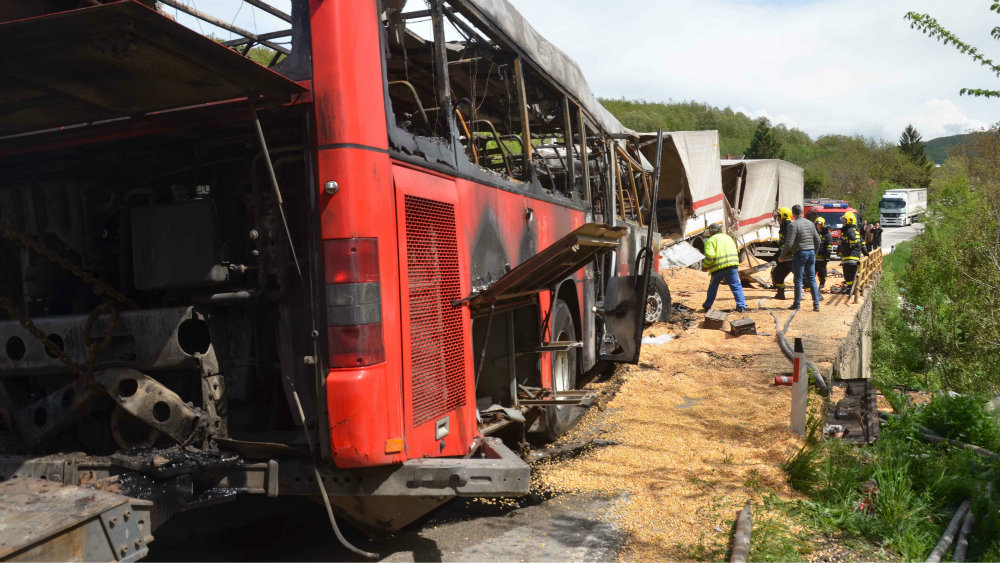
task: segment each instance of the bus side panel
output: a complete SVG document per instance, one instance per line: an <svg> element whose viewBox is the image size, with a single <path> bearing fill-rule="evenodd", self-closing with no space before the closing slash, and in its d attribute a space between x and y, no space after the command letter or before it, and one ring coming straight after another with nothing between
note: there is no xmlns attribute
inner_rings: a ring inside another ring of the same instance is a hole
<svg viewBox="0 0 1000 563"><path fill-rule="evenodd" d="M459 234L464 218L457 204L456 180L400 165L392 167L399 226L400 292L403 352L403 394L404 418L407 430L407 449L409 457L466 455L478 434L474 393L471 320L468 307L455 304L470 293L468 252L463 238Z"/></svg>
<svg viewBox="0 0 1000 563"><path fill-rule="evenodd" d="M470 181L458 179L459 200L462 216L468 218L464 234L469 252L473 287L485 287L518 265L583 224L585 219L584 212L519 194L480 185ZM541 353L537 366L543 387L551 387L550 353ZM540 313L539 324L550 308L551 293L543 290L539 296ZM584 269L573 275L577 282L578 291L576 309L583 311L582 304ZM577 336L582 339L582 317ZM593 346L592 342L584 342L584 346Z"/></svg>
<svg viewBox="0 0 1000 563"><path fill-rule="evenodd" d="M331 368L326 379L326 393L334 463L343 468L399 462L406 459L402 413L402 367L400 333L396 217L392 202L393 194L389 165L377 0L342 2L310 0L314 100L317 126L318 168L322 238L326 241L359 237L376 239L382 339L385 360L371 365ZM327 181L338 184L332 195L323 188Z"/></svg>
<svg viewBox="0 0 1000 563"><path fill-rule="evenodd" d="M376 0L328 1L310 0L311 17L314 97L317 114L317 141L320 147L331 144L350 143L386 150L389 146L386 126L379 22Z"/></svg>
<svg viewBox="0 0 1000 563"><path fill-rule="evenodd" d="M399 274L397 252L396 218L392 206L385 204L393 198L388 155L364 149L341 148L318 151L319 180L336 179L340 187L336 195L321 194L322 239L327 240L361 238L377 238L382 333L385 361L372 366L329 369L326 390L334 461L340 468L400 462L408 458L401 445L404 437L402 418L402 368L400 332Z"/></svg>

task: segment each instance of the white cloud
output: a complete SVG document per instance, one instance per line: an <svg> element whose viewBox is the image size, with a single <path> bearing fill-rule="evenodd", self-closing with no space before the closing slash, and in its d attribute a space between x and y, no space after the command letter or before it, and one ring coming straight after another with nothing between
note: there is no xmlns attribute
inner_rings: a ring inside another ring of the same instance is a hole
<svg viewBox="0 0 1000 563"><path fill-rule="evenodd" d="M960 110L956 104L950 100L944 99L932 99L926 101L920 106L918 111L898 118L893 118L891 122L894 130L901 130L908 124L912 124L917 130L922 132L923 138L928 139L940 136L953 135L984 128L991 124L986 121L971 118Z"/></svg>
<svg viewBox="0 0 1000 563"><path fill-rule="evenodd" d="M927 140L991 122L1000 102L958 96L961 87L997 87L995 77L961 54L912 30L902 16L908 11L928 12L970 43L998 51L988 33L1000 20L981 2L940 3L932 0L845 0L754 2L734 0L617 0L611 12L604 0L577 0L569 11L563 3L511 0L533 25L580 64L595 94L602 97L702 101L722 107L750 108L748 112L801 128L814 137L824 134L860 134L894 140L911 120Z"/></svg>
<svg viewBox="0 0 1000 563"><path fill-rule="evenodd" d="M646 99L651 101L690 100L739 109L748 114L802 129L814 137L824 134L861 134L895 141L907 123L913 123L926 140L984 126L995 121L1000 101L964 97L957 94L961 87L999 88L995 77L962 54L912 30L902 16L909 10L930 13L957 34L1000 60L1000 50L988 34L1000 20L983 2L939 2L935 0L757 0L615 0L573 0L571 10L564 1L510 0L535 28L578 62L596 96ZM265 32L285 25L277 19L235 0L197 0L196 7L252 31ZM282 9L289 10L289 0L272 0ZM180 21L198 30L191 19L181 14Z"/></svg>

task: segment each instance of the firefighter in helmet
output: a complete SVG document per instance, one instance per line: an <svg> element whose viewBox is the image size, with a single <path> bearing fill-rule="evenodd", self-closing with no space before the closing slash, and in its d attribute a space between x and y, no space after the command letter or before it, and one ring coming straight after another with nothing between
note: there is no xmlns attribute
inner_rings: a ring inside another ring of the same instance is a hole
<svg viewBox="0 0 1000 563"><path fill-rule="evenodd" d="M827 275L827 264L836 249L833 240L832 235L826 225L825 219L821 216L816 216L814 222L821 239L821 246L817 249L816 258L816 272L819 283L819 288L823 290Z"/></svg>
<svg viewBox="0 0 1000 563"><path fill-rule="evenodd" d="M786 261L781 261L780 258L771 272L772 282L776 289L775 299L785 300L785 279L792 270L792 261L789 257ZM788 227L793 219L791 208L782 207L777 210L778 218L780 222L779 233L779 248L784 246Z"/></svg>
<svg viewBox="0 0 1000 563"><path fill-rule="evenodd" d="M833 290L838 293L850 293L854 284L861 256L867 254L861 239L857 224L857 219L853 212L846 212L843 216L844 227L841 234L839 250L842 260L841 264L844 277L844 284Z"/></svg>

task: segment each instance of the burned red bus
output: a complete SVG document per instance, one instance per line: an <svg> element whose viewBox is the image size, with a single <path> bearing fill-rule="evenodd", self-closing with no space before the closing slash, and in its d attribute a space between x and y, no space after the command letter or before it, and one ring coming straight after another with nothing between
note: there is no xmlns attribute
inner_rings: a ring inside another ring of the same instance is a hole
<svg viewBox="0 0 1000 563"><path fill-rule="evenodd" d="M553 439L565 430L589 396L577 387L598 362L637 362L643 324L669 317L669 290L656 273L658 241L650 202L657 174L637 149L638 138L595 101L578 67L501 0L435 0L411 10L400 0L292 0L290 13L260 0L245 1L288 24L286 30L252 33L176 0L108 1L7 2L0 10L3 64L0 175L0 415L0 518L14 523L28 495L55 513L82 487L104 503L80 520L109 539L83 547L110 550L118 559L142 557L152 529L177 512L247 494L322 497L337 532L335 513L373 529L396 530L456 496L517 496L528 491L528 466L493 434L514 431ZM236 34L228 41L210 39L178 23L181 12ZM60 529L8 542L28 558ZM113 531L109 519L137 514Z"/></svg>

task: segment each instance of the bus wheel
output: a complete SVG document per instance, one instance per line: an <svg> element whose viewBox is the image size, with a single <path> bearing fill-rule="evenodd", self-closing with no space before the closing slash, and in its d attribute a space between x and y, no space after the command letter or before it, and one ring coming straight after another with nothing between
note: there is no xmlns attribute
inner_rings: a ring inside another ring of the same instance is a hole
<svg viewBox="0 0 1000 563"><path fill-rule="evenodd" d="M651 273L647 293L645 319L646 324L651 324L657 322L669 322L671 314L671 310L672 304L669 289L666 283L660 275Z"/></svg>
<svg viewBox="0 0 1000 563"><path fill-rule="evenodd" d="M550 360L553 390L556 392L573 390L576 386L578 363L578 348L573 347L563 351L550 352ZM552 342L573 342L577 340L571 312L567 304L562 299L557 299L553 306L550 323L551 328L550 333ZM566 405L554 405L546 408L546 419L545 434L547 439L554 440L566 432L579 409Z"/></svg>

